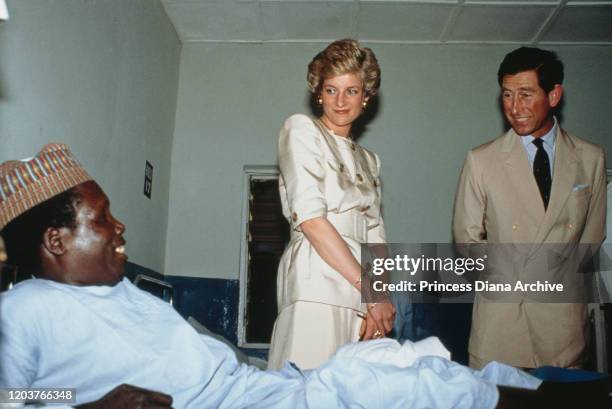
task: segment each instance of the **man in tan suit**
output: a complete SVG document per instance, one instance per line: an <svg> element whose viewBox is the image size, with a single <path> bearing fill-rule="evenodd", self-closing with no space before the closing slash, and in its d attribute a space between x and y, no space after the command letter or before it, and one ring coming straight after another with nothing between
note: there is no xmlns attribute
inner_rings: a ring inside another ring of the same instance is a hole
<svg viewBox="0 0 612 409"><path fill-rule="evenodd" d="M522 47L506 55L498 72L504 114L511 127L507 133L468 152L461 174L455 200L453 234L456 243L507 243L505 262L488 267L497 275L527 281L537 275L539 279L546 275L550 243L580 244L585 243L600 244L604 237L606 198L604 151L598 146L571 135L560 127L553 113L560 103L563 93L563 66L555 53L535 48ZM568 367L582 366L587 340L587 322L586 303L538 303L516 298L511 303L489 302L480 294L475 300L469 347L470 365L479 368L492 359L525 368L549 365ZM565 278L578 277L577 271L566 272Z"/></svg>

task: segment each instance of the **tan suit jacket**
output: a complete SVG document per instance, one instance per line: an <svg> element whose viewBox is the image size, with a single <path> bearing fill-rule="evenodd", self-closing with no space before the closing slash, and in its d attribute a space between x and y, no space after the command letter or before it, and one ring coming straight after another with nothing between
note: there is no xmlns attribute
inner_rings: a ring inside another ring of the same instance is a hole
<svg viewBox="0 0 612 409"><path fill-rule="evenodd" d="M553 177L549 207L545 209L526 153L520 137L512 129L498 138L470 151L463 166L455 200L453 234L456 243L521 243L511 261L504 265L495 267L495 273L513 276L515 280L526 280L545 263L547 243L601 243L604 237L606 200L605 191L605 165L603 150L599 147L569 134L559 127L556 135ZM472 328L469 346L470 355L480 362L495 360L522 367L535 367L543 365L568 366L580 366L587 339L586 304L577 303L535 303L528 300L512 303L486 302L478 295L474 305Z"/></svg>

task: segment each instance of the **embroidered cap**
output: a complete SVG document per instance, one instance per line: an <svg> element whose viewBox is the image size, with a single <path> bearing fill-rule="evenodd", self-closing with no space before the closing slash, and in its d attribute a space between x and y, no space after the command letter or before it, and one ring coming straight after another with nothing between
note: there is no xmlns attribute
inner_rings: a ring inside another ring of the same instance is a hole
<svg viewBox="0 0 612 409"><path fill-rule="evenodd" d="M86 181L93 180L70 151L67 145L52 143L44 146L37 155L32 158L15 161L8 161L0 164L0 230L13 220L31 208Z"/></svg>

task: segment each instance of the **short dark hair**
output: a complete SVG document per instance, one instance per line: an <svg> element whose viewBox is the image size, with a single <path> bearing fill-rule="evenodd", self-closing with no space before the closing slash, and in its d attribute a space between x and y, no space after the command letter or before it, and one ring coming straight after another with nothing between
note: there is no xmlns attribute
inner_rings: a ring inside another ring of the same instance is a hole
<svg viewBox="0 0 612 409"><path fill-rule="evenodd" d="M76 204L81 200L80 192L74 187L28 210L5 226L1 232L5 245L8 258L7 263L17 267L19 274L36 275L39 271L41 263L40 250L44 233L48 227L57 228L63 227L76 228Z"/></svg>
<svg viewBox="0 0 612 409"><path fill-rule="evenodd" d="M498 72L498 82L501 87L503 78L505 75L513 75L525 71L535 70L537 74L539 86L547 93L551 91L556 84L562 84L564 77L564 68L562 63L555 52L540 49L533 47L521 47L507 54L500 65Z"/></svg>

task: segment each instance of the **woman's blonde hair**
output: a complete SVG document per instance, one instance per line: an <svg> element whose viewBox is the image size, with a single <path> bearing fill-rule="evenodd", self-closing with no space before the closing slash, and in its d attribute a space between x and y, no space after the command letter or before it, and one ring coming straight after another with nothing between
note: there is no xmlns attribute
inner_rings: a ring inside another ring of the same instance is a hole
<svg viewBox="0 0 612 409"><path fill-rule="evenodd" d="M332 43L314 57L308 66L307 80L310 90L315 96L319 94L324 80L331 77L351 73L355 73L361 76L366 96L370 97L376 94L380 86L381 76L380 68L377 60L372 50L366 47L362 48L356 40L350 39L341 39Z"/></svg>

